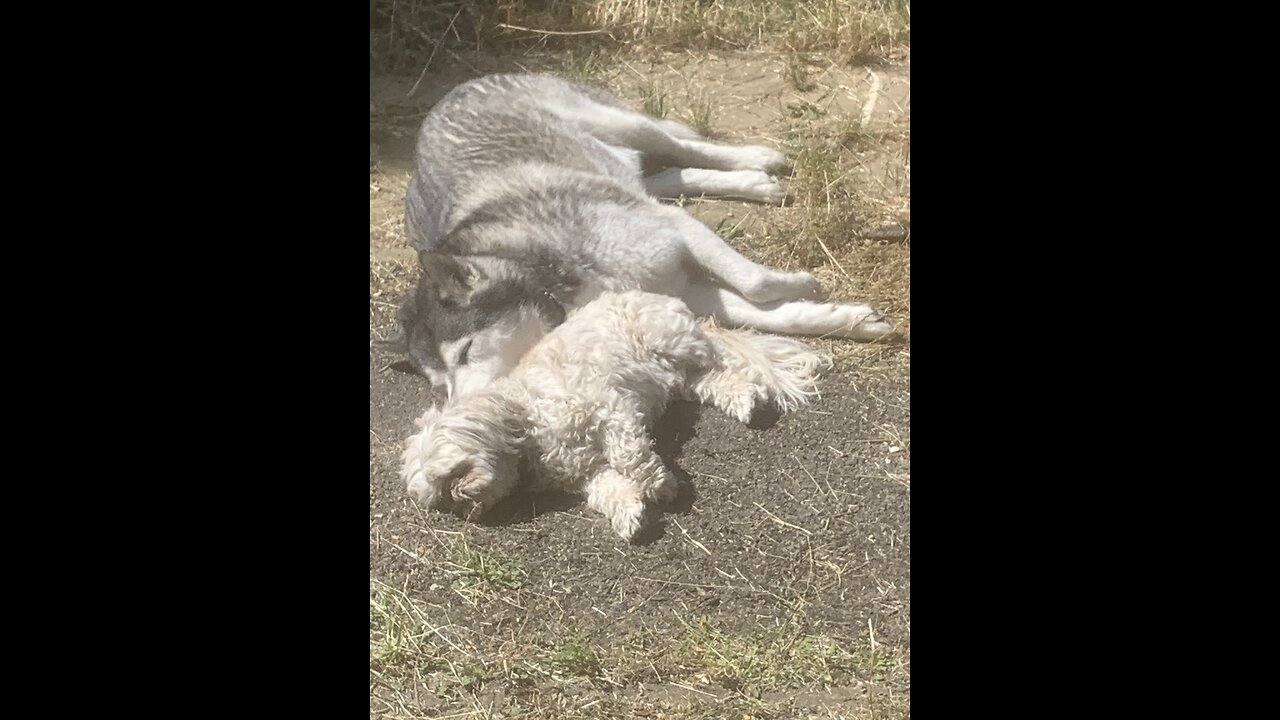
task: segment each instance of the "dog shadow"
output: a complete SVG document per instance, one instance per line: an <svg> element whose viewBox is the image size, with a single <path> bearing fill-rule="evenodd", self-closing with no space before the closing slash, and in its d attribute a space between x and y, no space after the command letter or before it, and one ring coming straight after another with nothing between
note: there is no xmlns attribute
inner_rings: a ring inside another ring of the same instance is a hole
<svg viewBox="0 0 1280 720"><path fill-rule="evenodd" d="M697 490L691 475L679 465L678 460L682 454L685 444L697 435L697 427L703 408L699 402L675 401L670 404L664 414L656 421L652 430L655 451L677 480L677 493L672 500L654 507L651 511L651 520L632 540L633 544L642 546L651 544L666 536L668 522L667 514L682 515L689 513L697 497Z"/></svg>
<svg viewBox="0 0 1280 720"><path fill-rule="evenodd" d="M655 451L676 479L678 489L674 499L660 506L661 511L684 515L690 511L696 496L696 488L690 474L678 465L678 461L687 442L696 436L698 423L704 406L696 402L676 401L670 404L664 414L656 421L652 430Z"/></svg>
<svg viewBox="0 0 1280 720"><path fill-rule="evenodd" d="M514 491L482 515L470 519L477 524L487 526L506 526L526 523L543 514L568 511L582 504L585 500L580 496L556 491L532 492L522 475L520 486Z"/></svg>

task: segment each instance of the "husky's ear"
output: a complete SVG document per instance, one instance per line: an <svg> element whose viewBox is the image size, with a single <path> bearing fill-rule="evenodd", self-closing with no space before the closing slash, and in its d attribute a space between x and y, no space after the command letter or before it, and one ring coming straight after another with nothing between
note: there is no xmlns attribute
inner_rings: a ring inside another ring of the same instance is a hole
<svg viewBox="0 0 1280 720"><path fill-rule="evenodd" d="M550 327L555 328L562 324L566 319L567 314L564 305L552 294L544 291L536 295L532 304L542 319Z"/></svg>
<svg viewBox="0 0 1280 720"><path fill-rule="evenodd" d="M475 267L460 257L438 252L419 251L419 259L425 276L438 291L442 299L450 299L464 304L474 289L481 275Z"/></svg>
<svg viewBox="0 0 1280 720"><path fill-rule="evenodd" d="M397 326L386 339L372 341L372 347L400 354L407 354L409 350L408 343L408 330L415 320L417 313L416 298L412 293L400 307L397 313Z"/></svg>
<svg viewBox="0 0 1280 720"><path fill-rule="evenodd" d="M396 328L387 338L379 340L372 340L372 347L393 353L402 354L407 354L408 348L407 337L403 328Z"/></svg>

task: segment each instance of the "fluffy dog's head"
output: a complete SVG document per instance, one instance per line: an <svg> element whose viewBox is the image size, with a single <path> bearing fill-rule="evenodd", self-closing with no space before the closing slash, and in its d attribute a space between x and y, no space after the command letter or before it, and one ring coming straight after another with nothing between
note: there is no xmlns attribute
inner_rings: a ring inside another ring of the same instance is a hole
<svg viewBox="0 0 1280 720"><path fill-rule="evenodd" d="M518 479L519 454L523 440L523 407L503 397L501 388L491 387L447 404L442 408L430 408L417 422L421 430L409 440L402 458L402 475L410 495L426 507L452 507L462 510L482 512L490 508L512 491Z"/></svg>

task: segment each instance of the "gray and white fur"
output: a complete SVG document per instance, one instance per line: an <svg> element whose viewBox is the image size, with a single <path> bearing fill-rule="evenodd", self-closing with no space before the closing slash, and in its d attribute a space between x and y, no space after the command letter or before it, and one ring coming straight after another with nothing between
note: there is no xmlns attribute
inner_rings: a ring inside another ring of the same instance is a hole
<svg viewBox="0 0 1280 720"><path fill-rule="evenodd" d="M571 312L605 291L641 290L679 298L698 316L714 318L719 324L785 334L844 337L868 342L888 334L893 328L871 306L812 302L819 293L817 279L805 272L781 272L749 261L691 215L657 199L682 194L729 196L771 203L782 202L782 189L769 173L785 166L785 156L769 147L713 145L685 125L636 113L601 90L549 76L492 74L455 87L427 114L417 138L417 169L408 186L406 224L409 241L418 251L423 273L415 293L400 310L401 335L383 344L407 354L413 366L450 395L465 394L509 372L524 353Z"/></svg>

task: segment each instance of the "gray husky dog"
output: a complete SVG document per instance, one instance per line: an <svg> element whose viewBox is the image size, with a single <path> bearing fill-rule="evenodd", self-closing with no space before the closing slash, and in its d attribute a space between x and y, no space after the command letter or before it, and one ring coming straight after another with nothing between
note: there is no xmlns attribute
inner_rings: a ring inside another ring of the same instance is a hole
<svg viewBox="0 0 1280 720"><path fill-rule="evenodd" d="M784 191L769 173L785 167L784 155L767 147L711 144L683 124L651 118L628 108L603 91L550 76L490 75L454 87L427 115L418 133L416 171L408 186L406 224L409 242L417 249L423 271L416 292L400 309L398 335L380 345L407 354L412 366L450 396L464 395L509 372L528 349L565 319L567 313L607 291L638 290L680 298L697 316L712 317L722 325L784 334L833 336L868 341L887 335L893 329L871 306L814 302L820 293L816 278L805 272L781 272L748 260L684 210L657 200L682 194L733 197L780 204Z"/></svg>

